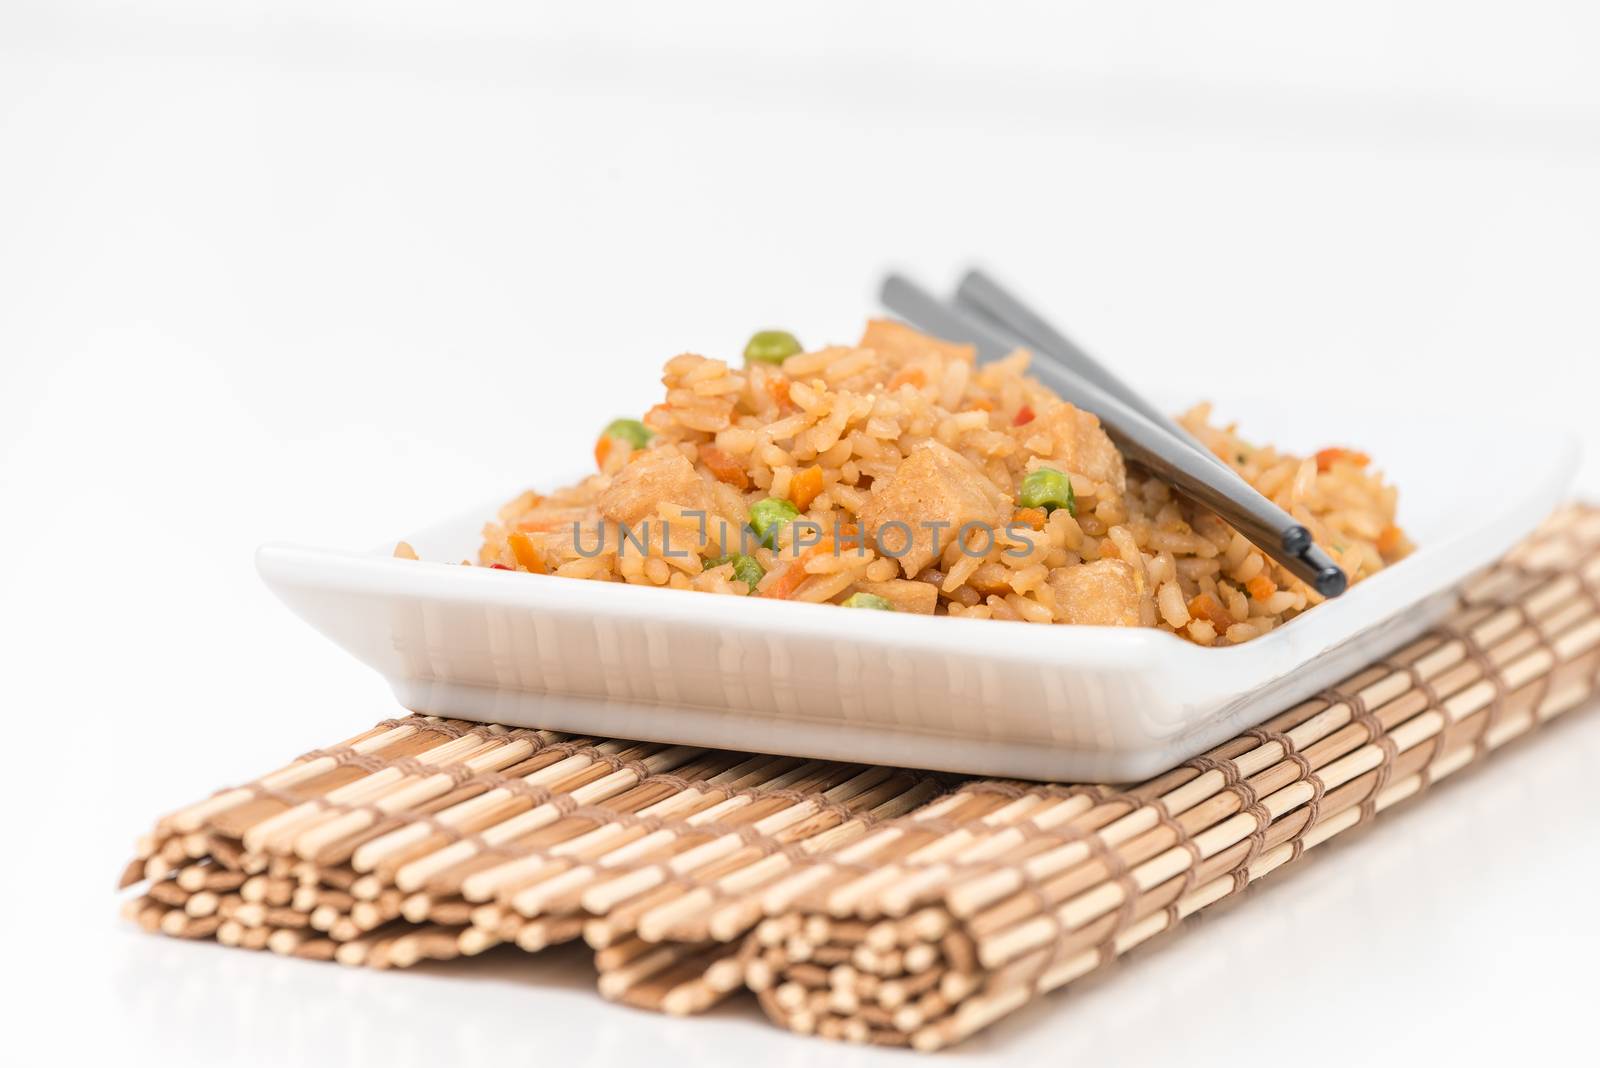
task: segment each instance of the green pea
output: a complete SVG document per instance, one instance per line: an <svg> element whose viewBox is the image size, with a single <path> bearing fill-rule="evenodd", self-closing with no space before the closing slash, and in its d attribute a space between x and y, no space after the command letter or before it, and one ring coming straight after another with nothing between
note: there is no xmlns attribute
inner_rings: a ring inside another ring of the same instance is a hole
<svg viewBox="0 0 1600 1068"><path fill-rule="evenodd" d="M778 530L784 524L792 521L798 517L800 511L793 503L785 499L767 498L749 506L749 526L763 545L770 549L775 549Z"/></svg>
<svg viewBox="0 0 1600 1068"><path fill-rule="evenodd" d="M744 350L745 363L759 362L780 364L786 359L802 351L802 346L796 337L787 331L777 330L763 330L752 335Z"/></svg>
<svg viewBox="0 0 1600 1068"><path fill-rule="evenodd" d="M738 554L729 554L720 556L705 558L704 565L706 570L731 563L734 578L745 582L753 591L765 575L765 571L758 561L748 555Z"/></svg>
<svg viewBox="0 0 1600 1068"><path fill-rule="evenodd" d="M603 432L602 437L616 438L626 441L635 449L643 448L655 434L639 420L627 418L619 418L607 425Z"/></svg>
<svg viewBox="0 0 1600 1068"><path fill-rule="evenodd" d="M895 611L892 603L884 597L864 592L856 592L842 602L842 606L850 608L860 608L887 611Z"/></svg>
<svg viewBox="0 0 1600 1068"><path fill-rule="evenodd" d="M1026 508L1043 508L1047 513L1064 506L1071 515L1076 516L1076 502L1070 478L1059 470L1041 467L1029 473L1023 480L1017 499L1020 506Z"/></svg>
<svg viewBox="0 0 1600 1068"><path fill-rule="evenodd" d="M747 555L739 555L734 558L733 565L733 574L735 579L745 582L753 592L763 578L766 572L759 562Z"/></svg>

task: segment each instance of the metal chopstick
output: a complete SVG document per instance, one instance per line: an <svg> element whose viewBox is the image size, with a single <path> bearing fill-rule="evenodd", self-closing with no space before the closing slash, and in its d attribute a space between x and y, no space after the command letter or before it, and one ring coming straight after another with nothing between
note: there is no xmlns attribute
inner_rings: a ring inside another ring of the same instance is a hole
<svg viewBox="0 0 1600 1068"><path fill-rule="evenodd" d="M1125 403L1174 435L1180 445L1189 445L1237 479L1236 472L1184 428L1071 341L1034 310L984 272L971 269L959 284L955 300L963 307L975 311L1000 328L998 332L1015 336L1042 358L1052 359ZM1312 585L1321 592L1335 587L1342 593L1348 579L1325 551L1314 543L1303 526L1295 524L1287 530L1284 548L1303 558L1320 579ZM1245 503L1270 504L1250 486ZM1278 510L1283 522L1293 523L1292 519Z"/></svg>
<svg viewBox="0 0 1600 1068"><path fill-rule="evenodd" d="M964 310L974 312L1016 338L1041 358L1055 360L1086 381L1122 401L1153 423L1164 428L1217 463L1227 465L1185 428L1106 368L982 270L969 270L958 285L954 300ZM1290 546L1292 551L1300 551L1298 546Z"/></svg>
<svg viewBox="0 0 1600 1068"><path fill-rule="evenodd" d="M1049 357L1030 368L1035 376L1070 402L1099 416L1106 428L1125 453L1185 494L1217 513L1245 537L1325 597L1337 597L1346 587L1346 575L1329 560L1327 568L1289 549L1290 544L1311 542L1307 532L1225 465L1219 464L1104 389L1077 376ZM892 274L882 283L881 300L890 310L936 335L974 345L983 361L999 359L1017 347L1011 337L969 312L945 303L902 276Z"/></svg>

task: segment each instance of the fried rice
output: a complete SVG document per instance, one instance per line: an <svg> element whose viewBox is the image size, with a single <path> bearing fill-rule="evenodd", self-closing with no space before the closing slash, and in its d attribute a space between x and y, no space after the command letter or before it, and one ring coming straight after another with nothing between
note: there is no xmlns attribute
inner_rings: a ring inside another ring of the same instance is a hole
<svg viewBox="0 0 1600 1068"><path fill-rule="evenodd" d="M1093 414L1079 410L1027 375L1028 352L978 366L972 347L934 339L895 322L871 321L857 344L797 352L773 363L751 358L743 367L693 354L675 356L664 367L665 400L634 421L614 423L596 444L597 473L568 488L519 494L484 529L479 566L721 594L884 608L894 611L1043 623L1157 627L1204 646L1236 644L1265 634L1322 599L1219 518L1122 458ZM1183 414L1181 422L1256 488L1304 525L1356 583L1408 554L1412 545L1395 522L1396 492L1357 450L1334 447L1303 458L1246 442L1232 426L1213 426L1208 405ZM1027 508L1030 472L1065 476L1068 497Z"/></svg>

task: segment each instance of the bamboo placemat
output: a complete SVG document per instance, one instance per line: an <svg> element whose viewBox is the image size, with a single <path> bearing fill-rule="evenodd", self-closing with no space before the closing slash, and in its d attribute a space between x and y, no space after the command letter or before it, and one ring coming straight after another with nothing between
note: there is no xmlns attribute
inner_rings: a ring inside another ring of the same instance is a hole
<svg viewBox="0 0 1600 1068"><path fill-rule="evenodd" d="M531 952L582 936L593 948L603 997L673 1013L695 1013L748 985L772 1019L798 1032L930 1050L951 1044L1153 937L1592 696L1600 682L1600 508L1572 507L1558 514L1500 564L1468 585L1454 614L1436 631L1318 697L1151 781L1127 788L976 780L898 769L640 743L415 716L392 720L167 816L140 843L121 885L147 884L125 912L149 931L379 969L478 953L504 942Z"/></svg>

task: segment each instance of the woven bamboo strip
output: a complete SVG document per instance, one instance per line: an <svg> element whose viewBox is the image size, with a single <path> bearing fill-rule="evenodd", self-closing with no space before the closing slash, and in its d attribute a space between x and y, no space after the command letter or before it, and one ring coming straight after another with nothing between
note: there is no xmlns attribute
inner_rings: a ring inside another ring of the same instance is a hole
<svg viewBox="0 0 1600 1068"><path fill-rule="evenodd" d="M1565 558L1542 554L1548 565L1568 568L1553 585L1523 571L1523 589L1569 589L1574 597L1545 596L1536 615L1523 600L1517 617L1538 625L1508 626L1492 604L1469 604L1460 618L1470 635L1499 634L1497 645L1468 642L1470 656L1447 681L1439 671L1438 654L1461 640L1444 633L1400 656L1411 684L1374 708L1382 680L1365 673L1315 707L1305 707L1177 772L1125 793L1065 794L1044 811L1076 811L1076 821L1018 836L1010 827L976 840L957 832L862 858L822 875L819 864L801 896L775 900L767 948L746 958L747 979L771 1016L795 1030L936 1049L965 1037L1043 992L1070 981L1355 825L1593 695L1600 680L1600 574L1590 539L1571 542ZM848 955L853 972L836 972L838 990L819 996L813 959ZM1330 715L1341 730L1312 730L1318 741L1289 749L1280 738ZM1202 804L1184 790L1219 770L1232 801L1205 785ZM912 982L930 984L915 1002L895 1006ZM915 909L924 932L893 919ZM875 1000L890 1017L858 1008ZM873 975L871 996L862 989L862 976Z"/></svg>
<svg viewBox="0 0 1600 1068"><path fill-rule="evenodd" d="M866 803L895 815L946 789L945 780L885 769L587 739L414 717L303 758L278 772L162 821L124 877L130 883L149 873L151 857L164 864L132 917L166 933L380 968L409 966L419 960L477 953L505 941L531 951L578 936L592 916L577 910L578 883L568 879L572 900L549 916L492 904L493 913L458 894L462 880L477 875L475 899L526 891L528 880L493 880L506 865L540 868L554 861L592 861L595 881L609 880L637 865L667 866L677 881L706 865L729 867L749 836L758 843L818 840ZM726 982L714 990L699 982L701 972L729 951L716 949L675 960L665 975L618 992L623 1001L680 1012L702 1009L737 987ZM401 891L397 877L420 862L429 865L425 890ZM439 861L451 843L470 836L474 848ZM198 924L191 913L215 914L216 920Z"/></svg>
<svg viewBox="0 0 1600 1068"><path fill-rule="evenodd" d="M477 953L507 943L531 952L584 935L593 947L603 995L669 1013L699 1012L748 983L773 1017L791 1028L837 1038L933 1048L949 1044L1158 933L1590 696L1600 658L1600 510L1570 508L1466 590L1448 625L1329 692L1150 782L1126 789L955 779L906 771L580 737L415 716L387 722L165 817L138 845L121 885L149 884L124 909L130 921L166 934L380 969Z"/></svg>

